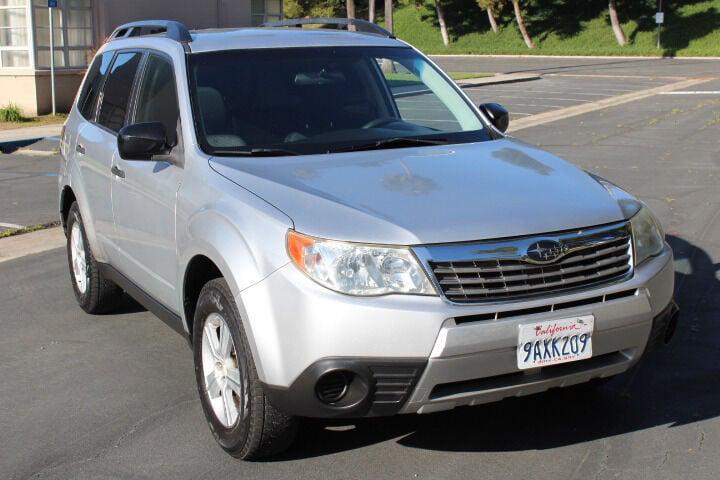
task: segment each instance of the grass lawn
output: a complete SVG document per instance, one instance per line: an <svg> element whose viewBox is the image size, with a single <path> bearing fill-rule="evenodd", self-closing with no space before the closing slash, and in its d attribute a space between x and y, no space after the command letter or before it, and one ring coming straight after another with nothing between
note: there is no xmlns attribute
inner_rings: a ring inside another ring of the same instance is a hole
<svg viewBox="0 0 720 480"><path fill-rule="evenodd" d="M18 122L0 122L0 130L6 130L29 127L59 124L63 124L67 118L67 114L59 114L57 115L44 115L36 117L28 118Z"/></svg>
<svg viewBox="0 0 720 480"><path fill-rule="evenodd" d="M27 233L31 233L37 231L55 227L59 226L61 222L57 221L44 224L39 224L25 227L21 229L9 229L0 231L0 239L23 234Z"/></svg>
<svg viewBox="0 0 720 480"><path fill-rule="evenodd" d="M619 2L619 14L629 42L625 47L618 46L609 23L606 0L567 0L563 2L552 0L537 0L525 8L525 22L537 48L531 50L526 47L515 23L511 7L507 5L498 19L500 31L496 34L491 31L485 12L478 7L475 0L445 0L447 20L452 41L449 47L443 46L434 8L426 6L417 8L414 1L403 0L395 12L395 27L397 36L427 53L478 54L608 55L716 56L720 56L720 0L677 0L665 14L665 25L662 35L663 49L656 49L656 26L654 20L654 2L628 1Z"/></svg>
<svg viewBox="0 0 720 480"><path fill-rule="evenodd" d="M448 72L448 75L454 80L460 80L469 79L490 77L495 75L494 73L480 72L476 73L470 72Z"/></svg>
<svg viewBox="0 0 720 480"><path fill-rule="evenodd" d="M384 73L384 75L388 81L392 83L393 86L398 86L402 84L421 84L422 82L414 75L410 73ZM489 77L496 75L493 73L481 72L477 73L467 72L446 72L453 80L459 80Z"/></svg>

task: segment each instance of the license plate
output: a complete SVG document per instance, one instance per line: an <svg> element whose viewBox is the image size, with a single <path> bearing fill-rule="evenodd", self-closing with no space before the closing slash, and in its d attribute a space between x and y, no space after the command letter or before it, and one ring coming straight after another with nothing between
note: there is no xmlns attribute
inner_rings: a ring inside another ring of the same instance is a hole
<svg viewBox="0 0 720 480"><path fill-rule="evenodd" d="M517 364L519 369L525 369L542 367L585 359L592 357L592 335L594 327L594 315L583 316L525 324L519 326L517 357Z"/></svg>

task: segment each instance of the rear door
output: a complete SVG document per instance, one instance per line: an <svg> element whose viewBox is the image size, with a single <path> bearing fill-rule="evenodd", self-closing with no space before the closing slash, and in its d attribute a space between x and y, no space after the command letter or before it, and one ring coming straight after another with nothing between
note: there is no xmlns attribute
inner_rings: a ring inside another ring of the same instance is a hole
<svg viewBox="0 0 720 480"><path fill-rule="evenodd" d="M76 147L79 156L85 159L81 164L84 168L83 176L91 209L94 213L94 222L97 235L108 261L114 264L119 257L113 241L114 225L111 190L113 158L117 155L117 132L125 125L133 85L143 52L135 51L118 51L107 72L99 95L97 111L93 122L88 124L81 130Z"/></svg>
<svg viewBox="0 0 720 480"><path fill-rule="evenodd" d="M173 146L168 155L155 156L151 161L124 160L117 155L114 160L114 171L121 173L114 177L112 185L113 208L115 217L114 241L121 256L121 271L146 292L169 309L179 312L175 283L177 278L177 255L175 237L175 216L176 196L182 179L183 167L182 140L180 127L176 80L172 60L162 53L152 51L147 54L139 79L134 110L129 123L160 122L165 128L169 145Z"/></svg>
<svg viewBox="0 0 720 480"><path fill-rule="evenodd" d="M77 109L84 119L76 125L78 129L76 136L68 135L68 156L73 156L79 168L87 201L86 208L90 218L85 218L85 222L91 222L102 252L106 251L108 235L113 228L112 205L110 195L110 170L112 162L111 154L107 152L104 143L107 139L102 130L95 125L98 102L115 53L111 50L97 57L91 66L78 101Z"/></svg>

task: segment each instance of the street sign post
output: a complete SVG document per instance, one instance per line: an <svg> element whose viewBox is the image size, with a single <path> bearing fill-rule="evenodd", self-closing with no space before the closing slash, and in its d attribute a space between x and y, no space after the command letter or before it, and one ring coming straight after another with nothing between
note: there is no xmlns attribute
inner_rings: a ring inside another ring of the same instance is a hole
<svg viewBox="0 0 720 480"><path fill-rule="evenodd" d="M54 40L53 17L53 9L58 7L58 0L48 0L49 23L50 49L50 65L51 87L51 94L52 112L53 116L56 115L55 74L54 55Z"/></svg>

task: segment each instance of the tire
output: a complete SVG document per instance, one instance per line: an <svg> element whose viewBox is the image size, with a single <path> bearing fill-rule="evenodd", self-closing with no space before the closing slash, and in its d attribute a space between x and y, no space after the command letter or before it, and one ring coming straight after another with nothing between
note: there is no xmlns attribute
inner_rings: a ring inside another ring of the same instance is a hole
<svg viewBox="0 0 720 480"><path fill-rule="evenodd" d="M105 278L100 271L88 242L84 225L77 202L73 202L70 208L67 221L67 257L73 289L78 303L85 312L92 314L107 313L113 310L122 296L122 290L113 282Z"/></svg>
<svg viewBox="0 0 720 480"><path fill-rule="evenodd" d="M193 351L197 386L204 412L211 431L222 448L234 457L246 460L253 460L277 454L285 450L293 443L297 430L297 419L280 412L268 400L258 376L241 318L226 281L221 278L208 282L201 291L194 316L193 329ZM223 341L224 337L232 341Z"/></svg>

